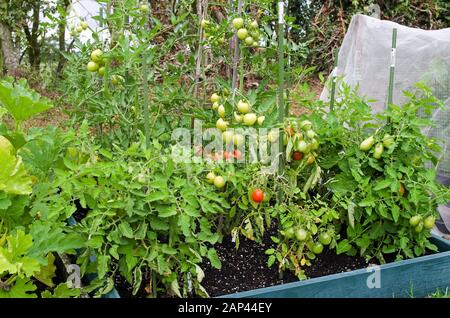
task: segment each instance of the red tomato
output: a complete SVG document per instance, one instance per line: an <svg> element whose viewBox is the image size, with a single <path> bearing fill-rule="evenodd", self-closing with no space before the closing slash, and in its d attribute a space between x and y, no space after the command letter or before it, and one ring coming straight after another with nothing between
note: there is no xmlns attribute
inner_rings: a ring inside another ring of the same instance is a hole
<svg viewBox="0 0 450 318"><path fill-rule="evenodd" d="M231 159L233 155L233 154L232 152L224 151L223 156L224 159L227 160Z"/></svg>
<svg viewBox="0 0 450 318"><path fill-rule="evenodd" d="M303 156L303 153L298 151L294 151L292 155L293 160L299 161L302 160Z"/></svg>
<svg viewBox="0 0 450 318"><path fill-rule="evenodd" d="M240 151L236 149L236 151L235 149L233 153L234 159L235 157L238 161L240 159L242 155Z"/></svg>
<svg viewBox="0 0 450 318"><path fill-rule="evenodd" d="M254 202L259 203L263 201L265 196L263 191L260 189L255 189L252 194L252 198Z"/></svg>

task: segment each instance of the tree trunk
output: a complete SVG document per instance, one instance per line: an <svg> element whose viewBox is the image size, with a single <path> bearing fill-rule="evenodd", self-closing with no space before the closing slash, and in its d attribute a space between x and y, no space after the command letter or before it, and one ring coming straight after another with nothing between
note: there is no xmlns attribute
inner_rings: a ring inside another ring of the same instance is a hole
<svg viewBox="0 0 450 318"><path fill-rule="evenodd" d="M33 5L32 27L30 31L28 24L24 24L24 30L28 43L28 51L29 63L33 70L39 71L41 58L40 53L40 45L38 39L39 35L40 13L41 1L36 1Z"/></svg>
<svg viewBox="0 0 450 318"><path fill-rule="evenodd" d="M19 55L20 55L19 51L15 46L12 37L12 32L11 28L7 25L0 22L0 42L1 54L3 58L3 65L6 71L6 74L10 75L14 75L17 73L19 66Z"/></svg>
<svg viewBox="0 0 450 318"><path fill-rule="evenodd" d="M60 19L58 26L58 36L59 52L59 56L58 63L56 71L57 76L60 77L62 76L62 71L66 60L62 52L66 52L65 31L67 24L67 18L66 20L67 13L67 9L70 4L71 0L59 0L58 5L64 12L64 16L61 16Z"/></svg>

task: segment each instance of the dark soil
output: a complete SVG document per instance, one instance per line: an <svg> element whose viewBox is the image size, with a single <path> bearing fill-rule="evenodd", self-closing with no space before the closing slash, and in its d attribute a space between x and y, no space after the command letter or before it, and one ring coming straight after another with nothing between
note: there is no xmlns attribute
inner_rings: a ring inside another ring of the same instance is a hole
<svg viewBox="0 0 450 318"><path fill-rule="evenodd" d="M214 246L222 263L222 269L218 270L211 267L207 260L203 265L205 277L201 284L208 292L211 297L234 293L291 282L298 281L298 278L290 272L285 271L281 278L278 272L278 268L276 263L270 268L267 267L267 262L268 256L264 253L267 249L276 247L269 237L275 233L268 233L265 237L264 241L260 244L241 237L240 242L239 249L235 250L235 245L229 237L225 238L222 244ZM338 273L345 272L367 267L368 265L364 259L359 257L352 257L344 255L336 255L334 251L326 250L314 260L311 267L304 267L305 273L308 278L318 277Z"/></svg>
<svg viewBox="0 0 450 318"><path fill-rule="evenodd" d="M121 298L146 298L150 296L148 292L149 290L150 274L144 271L143 274L142 283L136 295L133 295L133 288L131 284L122 276L117 271L114 277L115 287L119 294Z"/></svg>
<svg viewBox="0 0 450 318"><path fill-rule="evenodd" d="M88 214L89 210L89 209L86 208L86 209L82 207L79 201L80 200L75 200L76 211L72 214L72 217L77 221L75 222L79 222Z"/></svg>

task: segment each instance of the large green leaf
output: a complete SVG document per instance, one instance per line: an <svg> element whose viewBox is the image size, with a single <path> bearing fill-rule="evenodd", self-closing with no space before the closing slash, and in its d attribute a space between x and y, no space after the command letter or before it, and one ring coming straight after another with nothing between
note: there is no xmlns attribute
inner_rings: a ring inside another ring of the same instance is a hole
<svg viewBox="0 0 450 318"><path fill-rule="evenodd" d="M50 222L46 223L42 222L36 222L31 226L30 232L34 240L34 243L28 254L39 261L42 264L47 264L46 259L47 254L51 252L57 252L61 253L70 251L84 246L85 241L80 234L74 233L64 233L63 228L59 227L54 227Z"/></svg>
<svg viewBox="0 0 450 318"><path fill-rule="evenodd" d="M0 190L10 194L27 195L32 193L32 178L28 176L23 164L21 157L17 155L17 157L2 149L0 149L0 167L3 167L0 171Z"/></svg>
<svg viewBox="0 0 450 318"><path fill-rule="evenodd" d="M46 99L42 98L38 93L29 88L25 80L20 80L16 85L9 81L3 80L0 83L0 102L8 111L12 115L16 121L22 121L30 118L35 115L40 113L53 107L51 103Z"/></svg>
<svg viewBox="0 0 450 318"><path fill-rule="evenodd" d="M14 274L18 274L19 277L30 277L41 269L38 261L28 256L28 252L33 244L31 235L25 233L21 230L19 230L13 235L6 236L7 243L5 247L0 247L0 275L4 273Z"/></svg>
<svg viewBox="0 0 450 318"><path fill-rule="evenodd" d="M0 298L37 298L37 295L35 293L31 293L29 292L34 292L37 288L29 279L25 278L18 278L13 286L7 291L0 289Z"/></svg>

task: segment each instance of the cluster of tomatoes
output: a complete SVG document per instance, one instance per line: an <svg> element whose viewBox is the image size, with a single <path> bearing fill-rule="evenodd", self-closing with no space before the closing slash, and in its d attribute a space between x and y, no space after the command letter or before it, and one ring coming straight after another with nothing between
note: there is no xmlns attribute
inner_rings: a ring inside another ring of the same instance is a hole
<svg viewBox="0 0 450 318"><path fill-rule="evenodd" d="M409 223L414 229L417 233L421 233L424 228L428 230L430 230L434 227L435 223L435 219L433 216L429 216L424 219L423 219L421 215L414 215L409 219Z"/></svg>
<svg viewBox="0 0 450 318"><path fill-rule="evenodd" d="M86 21L82 20L81 20L77 26L71 28L70 33L71 36L74 37L78 36L80 34L85 30L87 29L89 25L88 24Z"/></svg>
<svg viewBox="0 0 450 318"><path fill-rule="evenodd" d="M99 49L94 49L96 50L92 51L90 57L91 57L91 61L89 61L86 67L88 71L93 73L97 72L98 75L102 77L105 75L106 69L106 59L103 55L103 51ZM111 77L111 83L114 85L120 85L124 83L124 79L121 75L113 74Z"/></svg>
<svg viewBox="0 0 450 318"><path fill-rule="evenodd" d="M295 239L299 242L304 243L308 249L315 254L320 254L323 252L324 246L327 246L331 244L333 236L333 233L330 231L325 231L321 232L318 236L317 241L313 241L313 235L305 229L299 226L300 227L290 227L286 229L282 232L287 239Z"/></svg>
<svg viewBox="0 0 450 318"><path fill-rule="evenodd" d="M241 17L237 17L232 20L233 27L236 32L238 39L250 47L256 47L259 45L258 42L261 37L257 20L246 21ZM219 26L206 19L203 19L200 24L204 32L203 37L211 43L215 45L224 44L226 41L227 34L231 34L227 31L222 31L221 33Z"/></svg>
<svg viewBox="0 0 450 318"><path fill-rule="evenodd" d="M382 139L381 141L377 142L374 148L373 153L373 157L377 160L381 158L385 148L390 148L394 143L394 137L388 134L385 134ZM367 152L368 151L372 148L376 141L375 137L371 136L366 139L360 144L360 150Z"/></svg>
<svg viewBox="0 0 450 318"><path fill-rule="evenodd" d="M255 47L258 46L258 42L260 38L259 28L258 23L256 20L251 21L248 25L244 25L245 22L243 18L239 17L234 19L233 19L232 23L234 28L237 30L237 37L246 44L246 45Z"/></svg>
<svg viewBox="0 0 450 318"><path fill-rule="evenodd" d="M316 161L317 154L315 152L319 147L319 143L317 139L317 135L312 128L312 123L308 120L302 120L297 128L292 124L285 129L284 144L287 145L290 139L292 146L292 151L291 156L287 158L287 162L292 160L295 162L305 160L306 164L311 165Z"/></svg>

